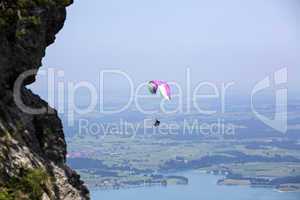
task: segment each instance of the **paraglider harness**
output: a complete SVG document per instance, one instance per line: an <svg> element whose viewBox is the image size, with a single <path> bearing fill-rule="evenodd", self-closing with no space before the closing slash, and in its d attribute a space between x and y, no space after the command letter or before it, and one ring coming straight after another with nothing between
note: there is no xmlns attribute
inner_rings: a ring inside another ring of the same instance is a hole
<svg viewBox="0 0 300 200"><path fill-rule="evenodd" d="M158 127L160 125L160 121L156 119L154 125L156 127Z"/></svg>

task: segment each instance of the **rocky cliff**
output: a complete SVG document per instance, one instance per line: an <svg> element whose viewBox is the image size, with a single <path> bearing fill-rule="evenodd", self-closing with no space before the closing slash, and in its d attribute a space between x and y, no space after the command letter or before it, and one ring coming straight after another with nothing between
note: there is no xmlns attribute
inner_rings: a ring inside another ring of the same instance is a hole
<svg viewBox="0 0 300 200"><path fill-rule="evenodd" d="M61 199L66 200L89 199L89 193L78 175L65 164L66 158L66 145L61 121L58 117L56 111L48 106L46 102L26 88L25 86L35 81L35 73L27 77L17 90L14 89L15 83L22 73L32 69L38 69L41 65L41 61L45 53L45 48L54 42L56 33L62 28L66 17L66 7L73 2L70 0L0 0L0 200L5 199ZM35 114L28 112L17 105L14 96L19 93L24 106L32 108L44 108L46 112Z"/></svg>

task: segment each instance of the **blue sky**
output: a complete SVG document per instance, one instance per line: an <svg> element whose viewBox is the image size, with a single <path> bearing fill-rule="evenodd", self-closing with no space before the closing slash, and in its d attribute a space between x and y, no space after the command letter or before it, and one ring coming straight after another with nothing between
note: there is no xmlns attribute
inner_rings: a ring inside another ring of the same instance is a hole
<svg viewBox="0 0 300 200"><path fill-rule="evenodd" d="M191 68L193 85L204 80L218 83L234 81L237 86L235 90L240 93L252 87L255 83L271 73L283 67L288 67L289 73L289 88L292 93L299 93L300 55L300 2L296 0L253 0L249 1L233 0L210 0L153 0L149 1L131 0L124 1L120 0L99 1L85 0L75 0L74 4L68 8L68 16L64 29L58 34L56 43L49 47L43 63L43 68L54 67L65 71L65 79L70 80L88 80L97 84L100 71L104 69L119 69L124 71L138 83L153 79L162 79L170 81L176 81L184 85L185 78L184 74L187 66ZM110 90L120 90L125 86L124 82L111 78ZM39 76L37 82L32 86L36 92L40 93L45 87L43 77Z"/></svg>

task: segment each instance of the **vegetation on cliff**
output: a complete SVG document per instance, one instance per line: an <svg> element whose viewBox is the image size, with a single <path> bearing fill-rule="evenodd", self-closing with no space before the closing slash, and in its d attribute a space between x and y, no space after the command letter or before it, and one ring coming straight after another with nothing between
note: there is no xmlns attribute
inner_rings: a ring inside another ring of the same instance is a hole
<svg viewBox="0 0 300 200"><path fill-rule="evenodd" d="M28 169L23 171L19 177L12 177L7 183L1 184L0 185L0 200L12 200L16 199L29 200L38 200L42 198L43 192L49 190L51 186L51 179L44 169ZM48 195L51 196L51 193L48 191Z"/></svg>
<svg viewBox="0 0 300 200"><path fill-rule="evenodd" d="M38 26L41 22L39 17L37 14L43 10L40 9L48 9L52 7L63 7L63 8L71 4L73 0L12 0L8 1L4 0L0 2L0 26L2 31L6 28L11 28L9 27L13 24L20 23L26 24L30 26Z"/></svg>

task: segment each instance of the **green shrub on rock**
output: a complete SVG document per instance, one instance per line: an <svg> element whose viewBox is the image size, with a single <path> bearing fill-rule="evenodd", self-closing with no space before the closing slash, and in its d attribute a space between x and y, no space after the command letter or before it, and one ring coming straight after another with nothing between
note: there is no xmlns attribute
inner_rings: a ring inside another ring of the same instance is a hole
<svg viewBox="0 0 300 200"><path fill-rule="evenodd" d="M48 174L42 169L32 169L28 170L25 170L21 176L19 177L13 177L9 182L4 185L0 186L0 200L15 200L19 199L28 200L40 200L42 196L45 191L49 187L51 179L50 178Z"/></svg>

